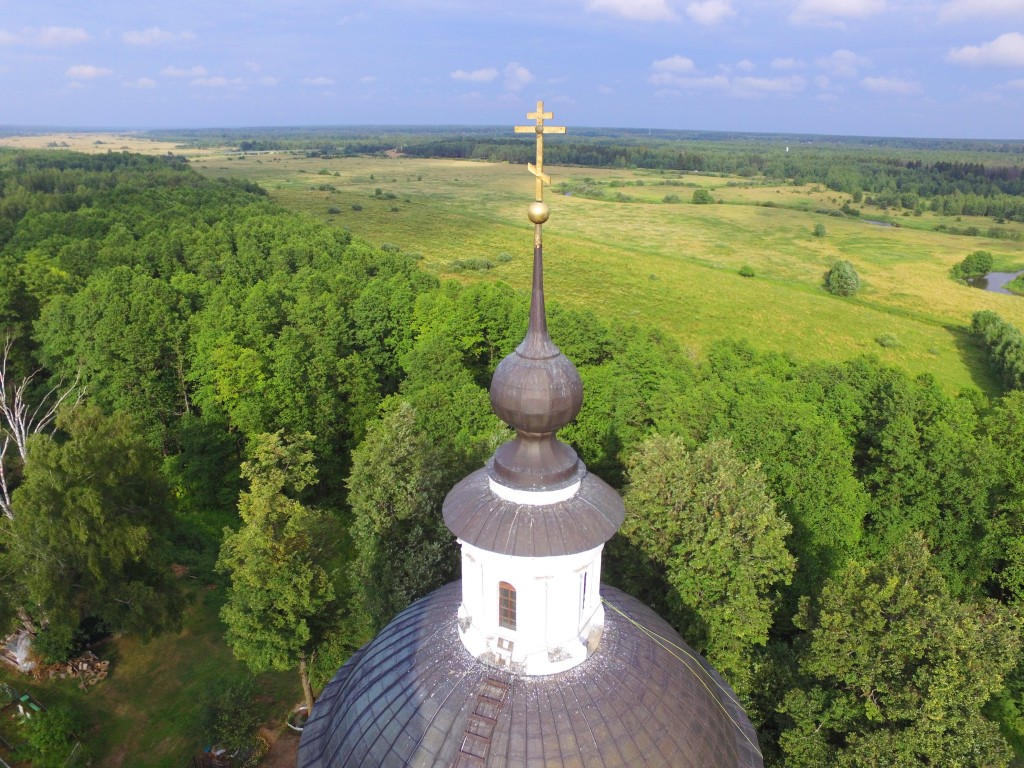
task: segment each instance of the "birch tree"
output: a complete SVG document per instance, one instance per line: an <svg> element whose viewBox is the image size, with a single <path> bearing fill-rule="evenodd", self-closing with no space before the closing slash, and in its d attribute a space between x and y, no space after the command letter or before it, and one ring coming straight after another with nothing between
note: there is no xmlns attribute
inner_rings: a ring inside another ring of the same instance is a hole
<svg viewBox="0 0 1024 768"><path fill-rule="evenodd" d="M7 335L0 364L0 433L3 437L0 447L0 510L11 521L14 517L10 496L23 473L28 459L29 436L37 434L54 432L54 421L61 406L68 400L76 406L84 394L79 387L77 378L65 389L62 380L41 395L33 406L30 400L33 384L41 369L36 369L18 381L9 364L15 338ZM17 455L9 455L12 444Z"/></svg>

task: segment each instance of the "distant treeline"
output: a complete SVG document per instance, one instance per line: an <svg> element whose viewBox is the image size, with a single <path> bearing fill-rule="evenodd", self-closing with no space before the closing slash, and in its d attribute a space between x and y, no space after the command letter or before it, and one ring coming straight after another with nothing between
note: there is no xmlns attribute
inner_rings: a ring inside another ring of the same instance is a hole
<svg viewBox="0 0 1024 768"><path fill-rule="evenodd" d="M948 216L973 215L1024 222L1024 142L866 138L697 132L578 129L546 147L546 159L549 163L602 168L645 168L664 171L706 173L820 184L882 207L909 210L930 210ZM391 128L370 126L350 129L272 129L247 131L158 133L153 135L200 145L229 144L243 151L295 151L318 157L335 157L398 150L413 157L466 159L523 164L532 160L535 151L532 139L510 135L507 128Z"/></svg>

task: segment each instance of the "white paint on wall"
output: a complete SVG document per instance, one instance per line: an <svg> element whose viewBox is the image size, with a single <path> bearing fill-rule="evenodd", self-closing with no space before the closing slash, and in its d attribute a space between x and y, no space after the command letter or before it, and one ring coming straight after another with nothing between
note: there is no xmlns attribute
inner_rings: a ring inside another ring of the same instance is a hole
<svg viewBox="0 0 1024 768"><path fill-rule="evenodd" d="M604 613L599 594L602 545L582 553L549 557L520 557L489 552L460 540L462 551L463 599L459 609L460 638L471 654L486 662L509 667L527 675L553 674L576 666L597 649L604 624ZM503 582L513 586L516 596L515 629L501 626L499 620L499 585Z"/></svg>

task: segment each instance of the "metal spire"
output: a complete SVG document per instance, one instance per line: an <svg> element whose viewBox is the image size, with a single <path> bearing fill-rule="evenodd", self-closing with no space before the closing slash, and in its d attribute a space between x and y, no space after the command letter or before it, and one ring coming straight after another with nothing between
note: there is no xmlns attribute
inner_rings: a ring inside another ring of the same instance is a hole
<svg viewBox="0 0 1024 768"><path fill-rule="evenodd" d="M517 133L535 133L537 142L536 162L528 166L536 181L535 200L529 205L528 216L535 226L533 279L529 326L525 337L516 350L499 363L492 379L490 395L494 413L517 431L517 438L497 448L492 465L495 480L510 487L538 489L552 488L578 481L584 469L572 448L556 439L555 432L575 418L582 404L582 383L577 370L552 341L547 331L543 285L542 225L549 219L549 206L543 202L543 186L551 182L543 167L543 138L545 134L565 133L565 127L546 125L544 121L553 117L543 109L543 101L537 101L537 111L527 114L537 125L514 127Z"/></svg>
<svg viewBox="0 0 1024 768"><path fill-rule="evenodd" d="M543 140L545 134L565 134L566 127L545 125L545 121L553 118L552 112L544 112L543 101L538 100L536 111L527 114L528 119L536 120L534 126L514 126L515 133L536 133L536 163L529 163L528 168L535 178L535 201L528 207L528 216L535 226L534 239L534 262L529 329L526 337L517 351L525 357L540 359L557 355L558 350L548 337L543 288L543 261L542 226L550 217L550 208L543 200L543 188L545 184L550 185L552 178L543 171Z"/></svg>

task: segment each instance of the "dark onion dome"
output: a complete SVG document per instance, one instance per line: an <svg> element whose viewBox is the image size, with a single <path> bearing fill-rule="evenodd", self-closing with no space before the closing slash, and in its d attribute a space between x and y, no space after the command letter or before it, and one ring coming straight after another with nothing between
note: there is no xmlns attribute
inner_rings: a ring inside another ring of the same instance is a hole
<svg viewBox="0 0 1024 768"><path fill-rule="evenodd" d="M518 676L474 659L458 637L456 612L461 598L461 582L453 582L428 595L399 614L377 637L354 654L325 688L302 735L298 768L399 768L405 766L456 768L511 768L532 767L641 768L659 766L703 768L759 768L763 765L755 732L731 689L704 659L691 650L670 626L637 600L607 585L600 588L606 604L606 623L599 650L572 670L545 676Z"/></svg>
<svg viewBox="0 0 1024 768"><path fill-rule="evenodd" d="M571 422L579 412L583 398L581 378L574 364L553 344L545 331L541 334L531 328L526 337L516 350L501 361L493 374L490 390L492 409L497 416L516 430L534 433L547 433L554 432Z"/></svg>

